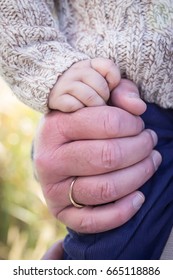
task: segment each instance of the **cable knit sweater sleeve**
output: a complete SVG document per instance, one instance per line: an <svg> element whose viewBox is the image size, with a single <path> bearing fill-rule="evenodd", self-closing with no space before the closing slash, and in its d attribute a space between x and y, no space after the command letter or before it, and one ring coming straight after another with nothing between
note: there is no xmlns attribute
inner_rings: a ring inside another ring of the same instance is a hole
<svg viewBox="0 0 173 280"><path fill-rule="evenodd" d="M36 110L45 113L48 111L48 96L58 77L75 62L88 58L85 54L76 51L68 44L65 38L59 29L58 23L54 19L49 9L51 4L53 5L53 0L34 0L30 1L26 0L0 0L0 73L11 87L13 91L22 102Z"/></svg>

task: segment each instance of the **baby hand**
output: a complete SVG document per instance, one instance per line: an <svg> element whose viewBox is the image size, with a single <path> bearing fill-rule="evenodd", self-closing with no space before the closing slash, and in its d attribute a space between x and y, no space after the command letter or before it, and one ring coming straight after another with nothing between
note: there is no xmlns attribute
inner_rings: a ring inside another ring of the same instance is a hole
<svg viewBox="0 0 173 280"><path fill-rule="evenodd" d="M65 112L72 112L77 110L85 106L98 106L105 105L109 98L111 90L115 88L119 83L121 78L119 69L112 60L101 58L94 58L96 59L80 61L74 64L59 77L57 82L53 88L50 94L49 101L49 108L59 110Z"/></svg>

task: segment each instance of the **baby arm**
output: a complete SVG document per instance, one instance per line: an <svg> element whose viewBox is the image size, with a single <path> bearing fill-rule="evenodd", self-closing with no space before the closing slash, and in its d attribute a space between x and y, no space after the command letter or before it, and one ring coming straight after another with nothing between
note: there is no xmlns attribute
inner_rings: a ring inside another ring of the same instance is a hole
<svg viewBox="0 0 173 280"><path fill-rule="evenodd" d="M15 95L24 103L34 109L43 113L47 113L49 111L48 104L48 98L51 90L56 82L58 77L62 75L70 66L79 61L90 59L90 57L84 53L80 52L71 46L67 41L66 35L59 28L60 25L59 18L54 19L53 11L49 9L54 4L53 0L30 1L26 0L0 0L0 74L5 80L11 88Z"/></svg>
<svg viewBox="0 0 173 280"><path fill-rule="evenodd" d="M98 106L105 105L108 100L110 96L110 92L119 84L121 79L120 72L118 68L114 62L108 59L102 58L96 58L94 59L81 61L74 64L59 77L49 96L49 108L59 110L65 112L72 112L77 110L85 106Z"/></svg>

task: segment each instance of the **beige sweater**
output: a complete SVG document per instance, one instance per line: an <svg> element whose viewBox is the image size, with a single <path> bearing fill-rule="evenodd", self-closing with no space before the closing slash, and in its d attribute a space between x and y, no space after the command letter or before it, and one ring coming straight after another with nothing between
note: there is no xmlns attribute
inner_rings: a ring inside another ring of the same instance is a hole
<svg viewBox="0 0 173 280"><path fill-rule="evenodd" d="M142 97L147 101L156 103L165 108L173 108L173 77L172 73L173 65L173 0L118 0L114 1L110 0L64 0L60 1L46 0L0 0L0 64L1 74L11 86L12 90L24 103L41 112L47 112L48 96L58 77L75 62L85 59L97 57L103 57L112 59L119 65L122 75L134 81L140 88Z"/></svg>
<svg viewBox="0 0 173 280"><path fill-rule="evenodd" d="M173 108L173 4L173 0L67 0L58 1L48 0L0 0L0 74L3 76L19 99L31 107L42 112L47 112L48 96L58 77L74 63L85 59L97 57L109 58L113 60L119 65L122 75L134 81L140 88L142 97L147 101L156 103L165 108ZM173 259L173 234L171 234L161 258L164 259Z"/></svg>

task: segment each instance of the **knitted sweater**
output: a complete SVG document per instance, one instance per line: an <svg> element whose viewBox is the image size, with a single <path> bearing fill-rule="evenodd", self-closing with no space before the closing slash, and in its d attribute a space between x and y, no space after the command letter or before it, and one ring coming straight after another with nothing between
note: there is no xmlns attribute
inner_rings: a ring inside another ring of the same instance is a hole
<svg viewBox="0 0 173 280"><path fill-rule="evenodd" d="M58 77L74 63L85 59L97 57L109 58L119 65L122 75L135 82L140 89L141 95L144 100L158 104L165 108L173 108L173 77L172 73L173 65L173 1L171 0L91 0L64 0L60 1L46 0L0 0L0 62L1 74L6 80L20 100L31 107L42 112L47 112L48 96Z"/></svg>

